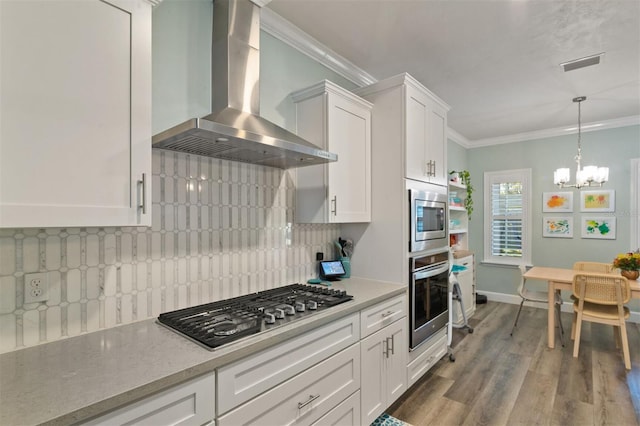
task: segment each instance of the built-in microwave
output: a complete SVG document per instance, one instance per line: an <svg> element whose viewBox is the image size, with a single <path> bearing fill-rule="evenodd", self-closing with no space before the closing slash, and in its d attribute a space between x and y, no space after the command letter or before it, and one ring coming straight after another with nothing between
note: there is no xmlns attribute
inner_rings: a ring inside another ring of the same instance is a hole
<svg viewBox="0 0 640 426"><path fill-rule="evenodd" d="M409 250L412 253L423 251L448 248L447 189L448 188L422 182L407 180L407 184L410 214L409 219L410 223Z"/></svg>

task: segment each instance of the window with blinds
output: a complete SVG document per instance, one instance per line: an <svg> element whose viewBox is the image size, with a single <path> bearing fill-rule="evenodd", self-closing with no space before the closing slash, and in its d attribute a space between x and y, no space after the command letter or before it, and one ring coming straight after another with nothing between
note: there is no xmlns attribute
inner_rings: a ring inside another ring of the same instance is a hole
<svg viewBox="0 0 640 426"><path fill-rule="evenodd" d="M530 252L529 219L530 191L529 185L531 173L529 169L492 172L485 172L485 261L499 263L517 264L530 263Z"/></svg>
<svg viewBox="0 0 640 426"><path fill-rule="evenodd" d="M505 182L491 184L491 202L492 206L491 211L492 218L491 233L491 256L505 256L522 257L522 219L523 213L522 186L522 182Z"/></svg>

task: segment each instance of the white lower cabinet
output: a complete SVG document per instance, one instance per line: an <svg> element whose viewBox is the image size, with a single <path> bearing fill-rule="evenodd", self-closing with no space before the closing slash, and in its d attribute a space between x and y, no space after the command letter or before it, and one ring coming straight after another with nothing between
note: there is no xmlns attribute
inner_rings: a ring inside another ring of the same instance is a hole
<svg viewBox="0 0 640 426"><path fill-rule="evenodd" d="M223 414L304 371L343 349L358 342L360 338L359 327L359 314L355 313L259 352L217 369L218 379L218 414Z"/></svg>
<svg viewBox="0 0 640 426"><path fill-rule="evenodd" d="M447 353L447 340L446 327L434 335L428 340L416 351L412 355L415 353L415 358L411 360L407 366L407 386L410 387L419 379L437 362ZM419 352L423 345L424 347L423 351Z"/></svg>
<svg viewBox="0 0 640 426"><path fill-rule="evenodd" d="M361 385L361 408L362 424L370 424L407 389L406 372L406 357L408 350L406 335L406 317L385 327L361 341L362 376Z"/></svg>
<svg viewBox="0 0 640 426"><path fill-rule="evenodd" d="M462 300L465 309L465 313L468 320L475 312L476 307L475 298L474 269L474 256L470 255L459 259L455 259L454 263L458 265L464 266L468 269L457 274L457 279L460 287ZM457 325L462 325L464 322L460 303L456 301L453 301L452 305L452 315L453 323Z"/></svg>
<svg viewBox="0 0 640 426"><path fill-rule="evenodd" d="M357 426L361 425L360 418L360 391L357 391L313 424L315 426Z"/></svg>
<svg viewBox="0 0 640 426"><path fill-rule="evenodd" d="M309 425L320 419L323 415L338 405L353 393L357 391L360 385L360 344L355 344L265 393L255 398L218 419L218 426L245 425Z"/></svg>
<svg viewBox="0 0 640 426"><path fill-rule="evenodd" d="M215 416L215 373L210 373L168 389L84 423L84 425L103 425L107 426L118 425L201 425L211 422Z"/></svg>

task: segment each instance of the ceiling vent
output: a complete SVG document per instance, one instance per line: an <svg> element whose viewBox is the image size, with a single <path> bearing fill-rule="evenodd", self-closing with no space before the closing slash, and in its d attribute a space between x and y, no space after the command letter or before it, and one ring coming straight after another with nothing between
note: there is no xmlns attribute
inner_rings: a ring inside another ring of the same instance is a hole
<svg viewBox="0 0 640 426"><path fill-rule="evenodd" d="M573 60L566 62L560 64L563 68L565 72L594 65L600 64L601 58L604 54L604 52L601 53Z"/></svg>

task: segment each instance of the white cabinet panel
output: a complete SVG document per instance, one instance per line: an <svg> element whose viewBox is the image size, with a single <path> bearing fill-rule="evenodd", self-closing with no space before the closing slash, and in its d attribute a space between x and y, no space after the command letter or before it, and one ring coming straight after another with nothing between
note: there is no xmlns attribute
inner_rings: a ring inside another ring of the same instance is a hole
<svg viewBox="0 0 640 426"><path fill-rule="evenodd" d="M375 305L362 311L360 320L361 328L360 335L363 338L381 329L395 321L407 315L407 297L402 295Z"/></svg>
<svg viewBox="0 0 640 426"><path fill-rule="evenodd" d="M352 395L312 425L316 426L361 426L360 417L360 391L357 391Z"/></svg>
<svg viewBox="0 0 640 426"><path fill-rule="evenodd" d="M406 317L385 327L379 331L367 337L361 341L362 378L361 385L361 415L363 424L370 424L407 389L406 356L408 349L406 338Z"/></svg>
<svg viewBox="0 0 640 426"><path fill-rule="evenodd" d="M316 421L325 413L358 390L360 383L360 344L355 344L348 348L252 400L223 416L218 421L218 426L247 425L309 425Z"/></svg>
<svg viewBox="0 0 640 426"><path fill-rule="evenodd" d="M444 329L430 338L427 342L422 344L427 348L407 365L407 386L410 387L417 381L437 362L447 353L447 339L446 328L442 328Z"/></svg>
<svg viewBox="0 0 640 426"><path fill-rule="evenodd" d="M218 413L222 414L301 372L340 350L345 348L359 341L359 317L356 313L319 328L228 365L221 367L218 371Z"/></svg>
<svg viewBox="0 0 640 426"><path fill-rule="evenodd" d="M458 283L462 294L462 301L464 305L467 318L468 320L475 312L476 305L475 301L474 264L474 256L473 255L453 260L456 265L466 266L467 270L458 273L457 276ZM452 318L454 323L458 325L463 324L464 320L460 305L461 304L454 300L452 308Z"/></svg>
<svg viewBox="0 0 640 426"><path fill-rule="evenodd" d="M151 123L151 5L143 0L78 1L56 0L52 1L0 1L1 55L0 102L0 227L102 226L119 225L150 225ZM147 213L138 208L144 194ZM144 191L140 182L145 175Z"/></svg>
<svg viewBox="0 0 640 426"><path fill-rule="evenodd" d="M370 222L371 218L371 104L364 100L328 81L324 81L314 86L291 94L296 104L298 134L322 148L338 155L338 161L330 164L305 167L296 170L296 199L295 220L299 223L335 223Z"/></svg>
<svg viewBox="0 0 640 426"><path fill-rule="evenodd" d="M106 426L130 424L141 425L201 425L213 420L215 416L215 374L210 373L176 386L85 423L83 425L102 425Z"/></svg>
<svg viewBox="0 0 640 426"><path fill-rule="evenodd" d="M448 176L446 152L447 118L448 106L419 82L408 74L403 73L356 90L357 94L374 103L373 118L377 123L373 126L377 129L373 137L374 149L380 149L379 145L392 145L404 164L404 174L400 176L395 165L396 158L389 154L383 159L391 167L379 173L394 173L385 179L407 178L446 186Z"/></svg>

